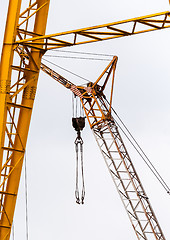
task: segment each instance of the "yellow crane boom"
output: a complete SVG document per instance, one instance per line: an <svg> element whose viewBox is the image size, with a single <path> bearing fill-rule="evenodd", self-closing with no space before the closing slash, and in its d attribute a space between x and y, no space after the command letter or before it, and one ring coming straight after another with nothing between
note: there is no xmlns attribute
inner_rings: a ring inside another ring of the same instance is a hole
<svg viewBox="0 0 170 240"><path fill-rule="evenodd" d="M151 205L148 197L144 189L122 139L117 124L113 118L111 109L115 70L116 68L117 59L116 55L110 63L94 83L89 83L87 87L78 86L72 91L80 97L83 108L91 129L94 135L110 173L128 215L131 223L138 239L143 239L148 240L152 239L161 240L166 240ZM72 89L73 83L63 77L45 65L41 63L41 69L58 82L67 88ZM110 78L112 79L110 99L109 102L103 92L107 83Z"/></svg>
<svg viewBox="0 0 170 240"><path fill-rule="evenodd" d="M0 66L0 166L1 172L0 195L0 240L8 240L10 236L18 190L22 166L27 140L31 117L40 69L42 55L49 49L70 46L98 41L141 33L168 28L170 27L169 12L165 12L113 23L87 28L49 35L45 35L46 26L49 4L50 0L31 0L27 1L21 0L9 0L9 7ZM125 30L124 25L128 23L131 25L130 30ZM98 119L92 115L89 119ZM138 24L144 29L138 29ZM88 111L91 113L92 105ZM86 105L84 107L87 115ZM99 103L95 102L100 107ZM82 94L86 94L84 91Z"/></svg>
<svg viewBox="0 0 170 240"><path fill-rule="evenodd" d="M17 33L20 40L15 41L15 45L21 45L33 48L42 48L42 45L45 51L51 49L64 47L96 42L106 40L118 38L152 31L168 28L170 27L170 11L165 11L167 12L163 12L144 16L115 22L101 25L74 30L64 32L45 35L36 34L33 32L26 31L19 27L17 29ZM27 36L24 40L22 36Z"/></svg>

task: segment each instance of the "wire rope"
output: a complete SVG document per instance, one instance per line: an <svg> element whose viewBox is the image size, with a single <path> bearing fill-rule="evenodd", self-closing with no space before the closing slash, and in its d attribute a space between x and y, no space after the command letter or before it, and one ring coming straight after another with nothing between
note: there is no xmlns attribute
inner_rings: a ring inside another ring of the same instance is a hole
<svg viewBox="0 0 170 240"><path fill-rule="evenodd" d="M129 130L123 122L122 120L113 108L112 106L112 110L119 120L120 122L123 126L125 130L126 130L130 137L129 137L120 125L115 119L115 121L121 130L128 140L129 141L140 156L148 167L152 172L163 187L169 195L170 193L170 189L158 171L152 163L148 157L138 143ZM74 73L59 66L58 65L51 62L50 61L43 58L43 60L44 60L72 74L80 78L89 82L90 81ZM64 51L60 50L60 52L66 52L82 54L96 55L100 55L111 56L113 55L98 54L90 53L80 52ZM105 99L107 103L109 102ZM59 51L58 49L57 51ZM71 58L73 58L72 56Z"/></svg>
<svg viewBox="0 0 170 240"><path fill-rule="evenodd" d="M76 157L76 189L75 191L76 203L80 204L84 204L85 190L84 174L83 163L83 141L80 134L80 130L78 130L77 133L77 137L75 141ZM81 192L81 199L80 199L79 182L79 166L80 164L81 171L80 175L82 183ZM79 157L79 151L80 153L80 160Z"/></svg>
<svg viewBox="0 0 170 240"><path fill-rule="evenodd" d="M47 54L49 55L45 55L45 57L49 57L62 58L71 59L86 60L90 60L105 61L111 61L111 59L105 59L97 58L93 58L79 57L64 56L55 55L51 55Z"/></svg>
<svg viewBox="0 0 170 240"><path fill-rule="evenodd" d="M28 240L29 239L29 235L28 220L28 191L27 176L27 167L26 154L26 150L25 153L25 200L26 210L25 208L26 212L26 239Z"/></svg>
<svg viewBox="0 0 170 240"><path fill-rule="evenodd" d="M130 135L131 139L130 139L126 133L117 121L114 119L116 123L120 129L137 152L152 172L163 187L169 195L170 193L170 189L164 180L161 176L158 171L154 166L143 150L138 143L129 130L123 122L122 120L112 106L112 110L119 120L129 135ZM106 102L108 103L107 99ZM134 143L132 141L133 139ZM135 145L136 143L136 147Z"/></svg>
<svg viewBox="0 0 170 240"><path fill-rule="evenodd" d="M12 236L13 240L14 240L14 223L13 221L12 228Z"/></svg>
<svg viewBox="0 0 170 240"><path fill-rule="evenodd" d="M42 59L47 62L65 71L77 77L81 78L81 79L86 81L89 82L91 81L83 77L81 77L81 76L70 71L52 62L48 60L43 57Z"/></svg>
<svg viewBox="0 0 170 240"><path fill-rule="evenodd" d="M60 50L54 49L50 49L50 51L62 52L67 53L80 54L91 55L102 56L113 57L113 55L109 54L98 53L84 52L72 51Z"/></svg>

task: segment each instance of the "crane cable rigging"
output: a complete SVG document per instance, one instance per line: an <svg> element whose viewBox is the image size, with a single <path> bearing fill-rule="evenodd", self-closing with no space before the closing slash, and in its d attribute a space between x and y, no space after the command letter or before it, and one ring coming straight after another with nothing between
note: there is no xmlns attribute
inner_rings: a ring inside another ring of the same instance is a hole
<svg viewBox="0 0 170 240"><path fill-rule="evenodd" d="M80 101L79 118L78 115L78 103L76 95L74 93L73 98L73 110L72 125L76 132L77 132L77 136L74 142L75 143L76 157L76 187L75 191L76 203L79 204L84 204L85 192L84 174L83 161L83 140L81 136L81 132L85 126L85 117L81 114L83 113L81 103ZM81 197L80 195L79 184L80 186L80 180L82 185L81 188ZM76 107L74 110L74 98L75 100ZM81 172L79 173L79 167ZM75 109L75 113L74 115L74 111ZM81 177L78 176L80 175Z"/></svg>
<svg viewBox="0 0 170 240"><path fill-rule="evenodd" d="M170 189L169 187L158 171L154 166L151 161L143 150L138 143L129 130L117 113L114 109L115 108L111 107L112 111L118 119L122 125L123 127L119 126L121 125L114 119L119 128L120 129L131 144L148 167L157 179L168 194L170 195ZM106 98L105 101L106 101L108 105L109 103ZM125 130L123 130L123 128L124 127Z"/></svg>
<svg viewBox="0 0 170 240"><path fill-rule="evenodd" d="M78 130L77 135L75 142L76 156L76 189L75 191L76 203L80 204L84 204L85 190L84 178L83 161L83 141L80 134L80 130L79 132ZM82 186L81 197L80 199L79 184L79 173L78 175L79 171L79 145L80 147L80 157L81 163L80 161L81 167L82 182Z"/></svg>
<svg viewBox="0 0 170 240"><path fill-rule="evenodd" d="M167 193L170 195L170 189L166 183L157 170L152 163L143 150L133 136L121 119L113 108L112 106L112 111L114 114L118 119L122 125L124 127L121 127L119 123L114 119L120 129L131 144L134 148L145 163L147 166L155 176ZM43 58L43 60L44 60L66 71L80 78L89 82L90 82L89 80L82 77L76 74L61 67L57 65L50 61ZM105 101L109 104L106 98ZM124 128L125 130L122 129Z"/></svg>
<svg viewBox="0 0 170 240"><path fill-rule="evenodd" d="M28 216L28 188L27 173L27 162L26 153L26 149L25 152L25 162L24 160L25 164L25 172L24 172L25 174L24 179L25 177L24 181L25 179L25 212L26 216L24 217L26 217L25 221L26 227L26 240L30 239L29 238L29 231Z"/></svg>
<svg viewBox="0 0 170 240"><path fill-rule="evenodd" d="M61 69L77 77L82 79L83 80L87 82L90 82L90 80L86 79L87 78L81 77L81 76L74 73L73 72L66 69L48 60L43 57L42 60L43 60Z"/></svg>
<svg viewBox="0 0 170 240"><path fill-rule="evenodd" d="M49 50L57 53L57 55L51 54L45 54L45 57L63 58L65 58L70 59L68 58L83 60L92 60L107 61L111 61L111 59L112 59L114 55L112 54L95 53L89 52L70 51L61 50L57 49L58 50L54 49L51 49ZM60 55L60 53L63 53L68 55ZM76 56L71 56L71 54L76 54ZM77 55L84 55L82 58L82 56L80 57ZM96 58L95 56L101 57L100 58ZM106 58L101 58L102 57L108 57ZM93 57L88 57L91 56ZM88 56L85 56L86 55Z"/></svg>
<svg viewBox="0 0 170 240"><path fill-rule="evenodd" d="M110 63L111 59L96 58L92 58L82 57L68 56L67 56L59 55L61 56L57 55L52 55L48 54L44 56L46 57L50 57L53 58L51 57L58 58L62 58L71 59L86 60L90 60L105 61L109 61Z"/></svg>
<svg viewBox="0 0 170 240"><path fill-rule="evenodd" d="M77 51L65 50L53 49L49 49L49 51L52 51L65 53L78 54L83 55L81 54L86 55L90 55L99 56L112 57L113 59L114 54L110 54L100 53L84 52Z"/></svg>

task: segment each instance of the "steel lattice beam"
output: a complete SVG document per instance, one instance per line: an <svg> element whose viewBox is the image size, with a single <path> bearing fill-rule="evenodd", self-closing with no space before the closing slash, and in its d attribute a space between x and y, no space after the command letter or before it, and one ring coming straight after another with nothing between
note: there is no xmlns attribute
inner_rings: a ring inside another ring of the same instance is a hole
<svg viewBox="0 0 170 240"><path fill-rule="evenodd" d="M37 85L42 55L40 50L33 51L35 50L23 46L19 49L14 48L13 45L17 38L17 29L22 23L23 29L33 31L38 34L45 34L46 24L49 4L49 0L26 1L26 9L21 12L21 0L10 0L7 21L0 68L0 130L0 167L1 171L0 192L0 240L9 240L12 225L20 178L25 151L28 133ZM33 14L35 17L33 22L29 21ZM21 36L24 38L27 36Z"/></svg>
<svg viewBox="0 0 170 240"><path fill-rule="evenodd" d="M165 12L127 20L91 27L49 35L44 35L45 33L48 10L50 0L32 0L26 1L27 7L21 11L21 6L22 0L10 0L5 34L0 67L0 165L1 171L0 194L0 239L9 240L20 179L20 177L30 122L37 86L42 55L49 49L64 47L100 41L168 28L170 27L169 12ZM98 91L96 82L90 93L88 88L78 87L82 98L82 102L90 125L93 130L111 173L134 227L139 239L150 239L146 237L152 230L156 240L165 240L150 205L129 157L125 149L113 120L110 120L110 105L108 110L95 96L95 91ZM118 165L116 165L115 159L112 155L112 147L115 145L117 153L119 156ZM71 83L65 85L65 79L55 74L55 78L59 80L65 86L69 88ZM140 223L144 220L139 217L138 209L143 211L142 214L145 217L144 224ZM131 187L136 200L134 202L129 190ZM108 143L104 136L110 134L110 139ZM123 171L127 176L127 183L122 175ZM124 170L119 170L124 167Z"/></svg>
<svg viewBox="0 0 170 240"><path fill-rule="evenodd" d="M77 90L74 93L81 98L82 105L84 109L87 119L92 130L105 161L116 187L130 220L138 240L166 240L148 198L133 164L120 135L117 124L111 114L111 101L106 100L103 90L108 80L112 75L112 88L113 86L115 69L117 61L117 57L113 57L113 59L95 82L96 83L90 83L90 86L84 87L77 86ZM64 86L71 89L69 86L74 85L72 83L58 74L53 70L44 65L42 65L41 69ZM103 87L97 84L103 82ZM81 93L81 97L77 91L78 89ZM113 92L111 89L111 100Z"/></svg>
<svg viewBox="0 0 170 240"><path fill-rule="evenodd" d="M91 124L92 129L97 142L105 161L122 201L136 234L138 240L149 240L153 239L160 240L165 240L164 236L157 219L149 201L149 199L144 189L124 144L119 132L118 127L115 122L112 116L108 119L109 110L109 106L103 97L99 96L98 97L92 94L91 97L91 101L87 100L82 101L83 106L88 120Z"/></svg>
<svg viewBox="0 0 170 240"><path fill-rule="evenodd" d="M118 38L152 31L168 28L170 27L170 11L165 11L167 12L163 12L126 20L90 27L75 30L64 32L46 35L40 35L30 31L26 31L22 28L22 24L20 24L18 30L17 28L18 35L23 36L27 37L24 39L20 37L15 43L15 45L23 45L28 47L37 48L41 48L41 50L43 46L44 51L51 49L64 47L89 43Z"/></svg>

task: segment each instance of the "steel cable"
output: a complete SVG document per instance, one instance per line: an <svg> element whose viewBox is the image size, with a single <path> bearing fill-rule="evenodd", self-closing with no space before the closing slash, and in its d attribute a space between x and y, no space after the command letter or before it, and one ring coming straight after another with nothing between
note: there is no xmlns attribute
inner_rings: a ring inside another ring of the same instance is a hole
<svg viewBox="0 0 170 240"><path fill-rule="evenodd" d="M84 176L83 163L83 141L81 137L79 136L78 136L75 141L76 155L76 189L75 191L76 203L80 204L84 204L85 190ZM78 156L79 148L78 146L80 145L80 152L81 160L80 158L81 170L82 187L81 196L81 201L80 201L79 184L79 173L78 175L79 167L79 160Z"/></svg>
<svg viewBox="0 0 170 240"><path fill-rule="evenodd" d="M131 140L126 133L120 125L114 118L114 120L120 129L137 152L152 172L163 187L169 195L170 193L170 189L166 183L157 170L152 163L143 150L138 143L129 130L123 122L119 116L113 108L112 106L112 110L113 112L117 117L127 132L131 138ZM110 103L105 99L108 104ZM133 139L134 143L132 141ZM135 145L136 143L136 147Z"/></svg>
<svg viewBox="0 0 170 240"><path fill-rule="evenodd" d="M26 150L25 153L25 197L26 211L26 239L28 240L29 239L29 235L28 220L28 192L27 177L27 167L26 154Z"/></svg>
<svg viewBox="0 0 170 240"><path fill-rule="evenodd" d="M62 50L55 49L51 49L48 51L53 51L60 52L69 53L78 54L89 55L100 56L113 57L113 55L111 54L95 53L87 52L70 51Z"/></svg>
<svg viewBox="0 0 170 240"><path fill-rule="evenodd" d="M91 81L89 80L74 73L56 64L48 60L43 57L42 59L47 62L65 71L77 77L81 78L81 79L86 81L89 82Z"/></svg>
<svg viewBox="0 0 170 240"><path fill-rule="evenodd" d="M77 57L65 56L55 55L51 55L47 54L49 55L45 55L45 57L49 57L60 58L72 59L85 60L89 60L104 61L111 61L111 59L107 59L97 58L93 58L81 57Z"/></svg>

